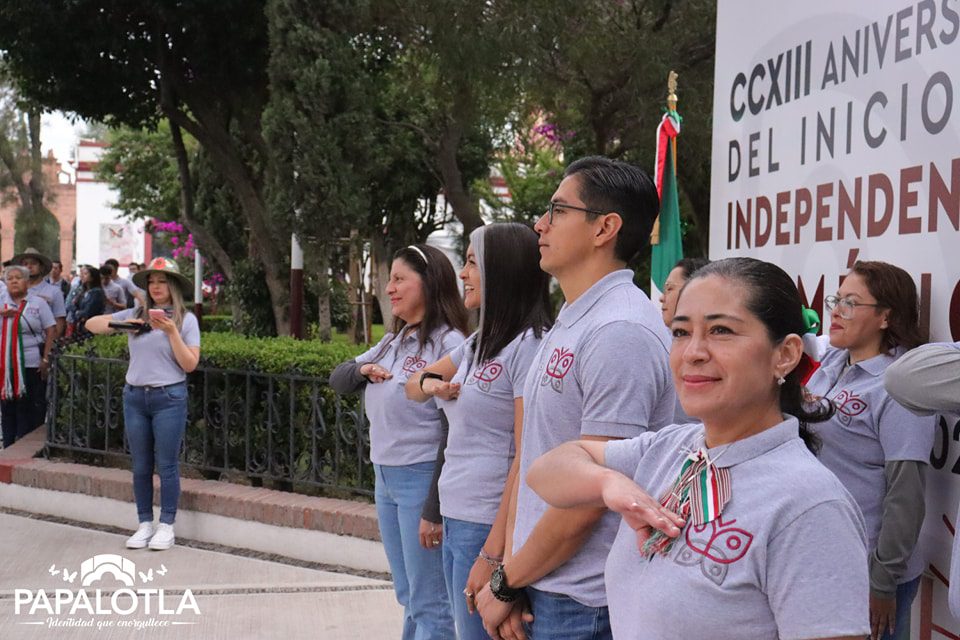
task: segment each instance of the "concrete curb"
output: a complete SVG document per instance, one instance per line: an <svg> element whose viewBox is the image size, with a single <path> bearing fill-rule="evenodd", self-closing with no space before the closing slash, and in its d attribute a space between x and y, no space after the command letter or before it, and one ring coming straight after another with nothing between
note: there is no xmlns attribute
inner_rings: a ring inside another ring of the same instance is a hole
<svg viewBox="0 0 960 640"><path fill-rule="evenodd" d="M211 480L182 479L177 529L179 535L201 541L278 554L299 559L383 572L389 571L381 543L374 504L308 496ZM132 474L127 470L51 461L34 457L44 448L45 429L41 428L0 452L0 504L7 507L101 524L130 527L134 524ZM155 504L159 499L159 480L155 477Z"/></svg>

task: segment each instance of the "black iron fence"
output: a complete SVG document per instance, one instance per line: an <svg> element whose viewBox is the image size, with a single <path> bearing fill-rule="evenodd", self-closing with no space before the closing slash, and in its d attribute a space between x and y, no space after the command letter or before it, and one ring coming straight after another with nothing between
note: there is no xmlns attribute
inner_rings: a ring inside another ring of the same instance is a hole
<svg viewBox="0 0 960 640"><path fill-rule="evenodd" d="M188 376L189 408L181 462L186 467L200 471L205 477L244 478L258 486L267 480L271 485L290 490L320 489L372 495L374 477L369 457L369 439L361 398L342 396L334 392L323 378L295 374L274 374L201 366ZM129 458L124 436L122 397L127 361L90 355L62 354L56 360L48 414L47 450L52 454L67 452Z"/></svg>

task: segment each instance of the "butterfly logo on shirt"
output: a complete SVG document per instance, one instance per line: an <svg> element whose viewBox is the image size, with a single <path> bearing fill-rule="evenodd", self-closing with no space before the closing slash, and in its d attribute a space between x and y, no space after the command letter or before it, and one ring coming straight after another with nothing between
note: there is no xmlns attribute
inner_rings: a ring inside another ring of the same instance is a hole
<svg viewBox="0 0 960 640"><path fill-rule="evenodd" d="M867 410L869 405L863 398L848 390L844 389L837 395L833 399L837 412L838 419L845 425L849 425L853 418L863 413Z"/></svg>
<svg viewBox="0 0 960 640"><path fill-rule="evenodd" d="M723 584L730 565L742 559L751 546L754 536L746 530L734 526L736 519L725 522L722 515L714 520L701 526L689 525L685 533L686 545L680 546L674 557L676 563L685 566L699 565L703 575L719 586Z"/></svg>
<svg viewBox="0 0 960 640"><path fill-rule="evenodd" d="M475 371L470 375L465 383L467 385L475 385L482 391L489 392L494 381L499 378L504 368L500 362L496 361L492 361L487 363L483 366Z"/></svg>
<svg viewBox="0 0 960 640"><path fill-rule="evenodd" d="M410 355L405 358L401 369L409 375L421 370L427 365L427 362L423 359L415 355Z"/></svg>
<svg viewBox="0 0 960 640"><path fill-rule="evenodd" d="M572 367L574 360L574 353L563 347L559 347L554 349L548 362L544 373L541 379L541 386L550 386L555 392L562 393L564 379Z"/></svg>

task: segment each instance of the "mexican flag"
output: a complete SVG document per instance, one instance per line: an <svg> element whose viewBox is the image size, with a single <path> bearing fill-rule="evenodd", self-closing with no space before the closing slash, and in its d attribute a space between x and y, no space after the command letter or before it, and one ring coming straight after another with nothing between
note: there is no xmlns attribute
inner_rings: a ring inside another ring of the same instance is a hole
<svg viewBox="0 0 960 640"><path fill-rule="evenodd" d="M670 272L679 260L683 258L676 171L677 155L677 137L680 132L681 118L677 112L672 110L665 113L658 127L655 168L655 180L661 205L660 212L651 235L652 254L651 271L651 300L658 301L666 280Z"/></svg>

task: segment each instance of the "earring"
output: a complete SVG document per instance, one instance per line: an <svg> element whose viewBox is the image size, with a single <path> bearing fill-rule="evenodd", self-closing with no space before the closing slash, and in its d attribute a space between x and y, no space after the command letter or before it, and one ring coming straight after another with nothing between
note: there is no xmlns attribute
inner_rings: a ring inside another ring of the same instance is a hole
<svg viewBox="0 0 960 640"><path fill-rule="evenodd" d="M785 377L781 374L777 377L777 382L778 386L782 386L786 381Z"/></svg>

